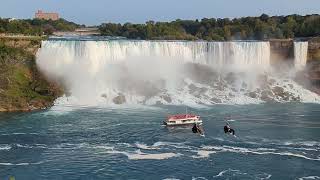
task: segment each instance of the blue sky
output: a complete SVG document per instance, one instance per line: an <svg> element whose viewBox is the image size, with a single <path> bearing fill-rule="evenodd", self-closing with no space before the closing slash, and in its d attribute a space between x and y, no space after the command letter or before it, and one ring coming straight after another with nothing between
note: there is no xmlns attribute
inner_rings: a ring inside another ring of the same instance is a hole
<svg viewBox="0 0 320 180"><path fill-rule="evenodd" d="M210 17L219 18L230 17L228 18L247 16L257 16L265 13L270 15L307 14L320 14L320 0L1 0L0 11L0 17L31 18L34 16L34 12L38 9L53 12L59 12L62 17L68 20L83 24L92 25L96 25L105 22L118 22L122 23L126 22L143 23L148 20L163 21L169 21L177 19L200 19L204 17Z"/></svg>

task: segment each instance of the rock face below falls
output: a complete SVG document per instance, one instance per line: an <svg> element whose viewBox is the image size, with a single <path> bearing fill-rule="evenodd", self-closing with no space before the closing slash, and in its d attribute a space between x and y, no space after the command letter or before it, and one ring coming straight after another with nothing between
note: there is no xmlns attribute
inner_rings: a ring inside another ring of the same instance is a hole
<svg viewBox="0 0 320 180"><path fill-rule="evenodd" d="M126 101L125 95L124 95L120 93L119 94L117 97L113 98L113 102L116 104L124 104Z"/></svg>

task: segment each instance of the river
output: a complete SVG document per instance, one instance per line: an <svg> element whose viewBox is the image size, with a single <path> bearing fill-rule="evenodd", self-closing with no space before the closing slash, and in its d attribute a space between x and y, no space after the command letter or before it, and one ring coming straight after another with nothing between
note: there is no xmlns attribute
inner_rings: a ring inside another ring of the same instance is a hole
<svg viewBox="0 0 320 180"><path fill-rule="evenodd" d="M180 113L185 111L185 106L142 106L110 107L56 106L48 110L29 113L18 113L0 114L0 179L6 179L10 176L20 179L229 179L306 179L310 178L319 179L320 175L320 124L319 120L320 112L320 105L316 104L296 103L286 104L232 105L218 105L189 108L188 111L202 116L205 133L205 138L191 132L191 128L169 128L162 126L162 122L168 114ZM226 116L236 132L236 137L224 134L223 129Z"/></svg>

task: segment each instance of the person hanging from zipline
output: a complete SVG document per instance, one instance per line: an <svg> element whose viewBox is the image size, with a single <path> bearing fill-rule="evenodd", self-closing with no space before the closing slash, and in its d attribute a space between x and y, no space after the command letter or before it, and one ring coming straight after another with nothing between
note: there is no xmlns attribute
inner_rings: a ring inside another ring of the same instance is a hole
<svg viewBox="0 0 320 180"><path fill-rule="evenodd" d="M231 128L228 122L226 122L226 125L224 127L224 131L225 133L229 133L233 135L235 135L235 130Z"/></svg>
<svg viewBox="0 0 320 180"><path fill-rule="evenodd" d="M199 124L195 123L194 124L192 128L192 132L195 133L199 133L200 135L204 135L203 131L200 127Z"/></svg>

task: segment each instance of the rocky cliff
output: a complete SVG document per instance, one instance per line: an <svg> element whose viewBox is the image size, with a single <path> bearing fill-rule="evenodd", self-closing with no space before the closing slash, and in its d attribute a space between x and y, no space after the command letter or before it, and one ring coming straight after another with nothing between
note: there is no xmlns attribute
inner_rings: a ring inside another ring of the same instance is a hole
<svg viewBox="0 0 320 180"><path fill-rule="evenodd" d="M56 84L48 82L37 69L35 61L35 55L41 44L41 38L30 38L26 39L22 38L0 38L0 112L9 111L26 111L38 109L43 109L52 105L53 102L62 92Z"/></svg>
<svg viewBox="0 0 320 180"><path fill-rule="evenodd" d="M293 64L294 54L294 49L293 40L289 39L271 39L270 41L269 39L270 45L270 56L271 64L274 65L280 64L284 63Z"/></svg>
<svg viewBox="0 0 320 180"><path fill-rule="evenodd" d="M308 60L309 62L314 61L320 61L320 37L315 37L317 38L312 38L307 42L309 42L308 47Z"/></svg>
<svg viewBox="0 0 320 180"><path fill-rule="evenodd" d="M293 61L294 57L294 44L293 39L270 39L269 42L270 42L271 54L271 64L275 64L279 62L287 61L288 62ZM309 63L312 61L320 61L320 37L316 37L312 38L308 38L298 39L295 40L308 41L308 55L307 62Z"/></svg>
<svg viewBox="0 0 320 180"><path fill-rule="evenodd" d="M306 69L302 72L303 76L304 83L308 82L311 83L306 85L309 85L309 89L319 94L320 94L320 37L315 37L317 38L312 38L308 40L308 56L307 65Z"/></svg>

